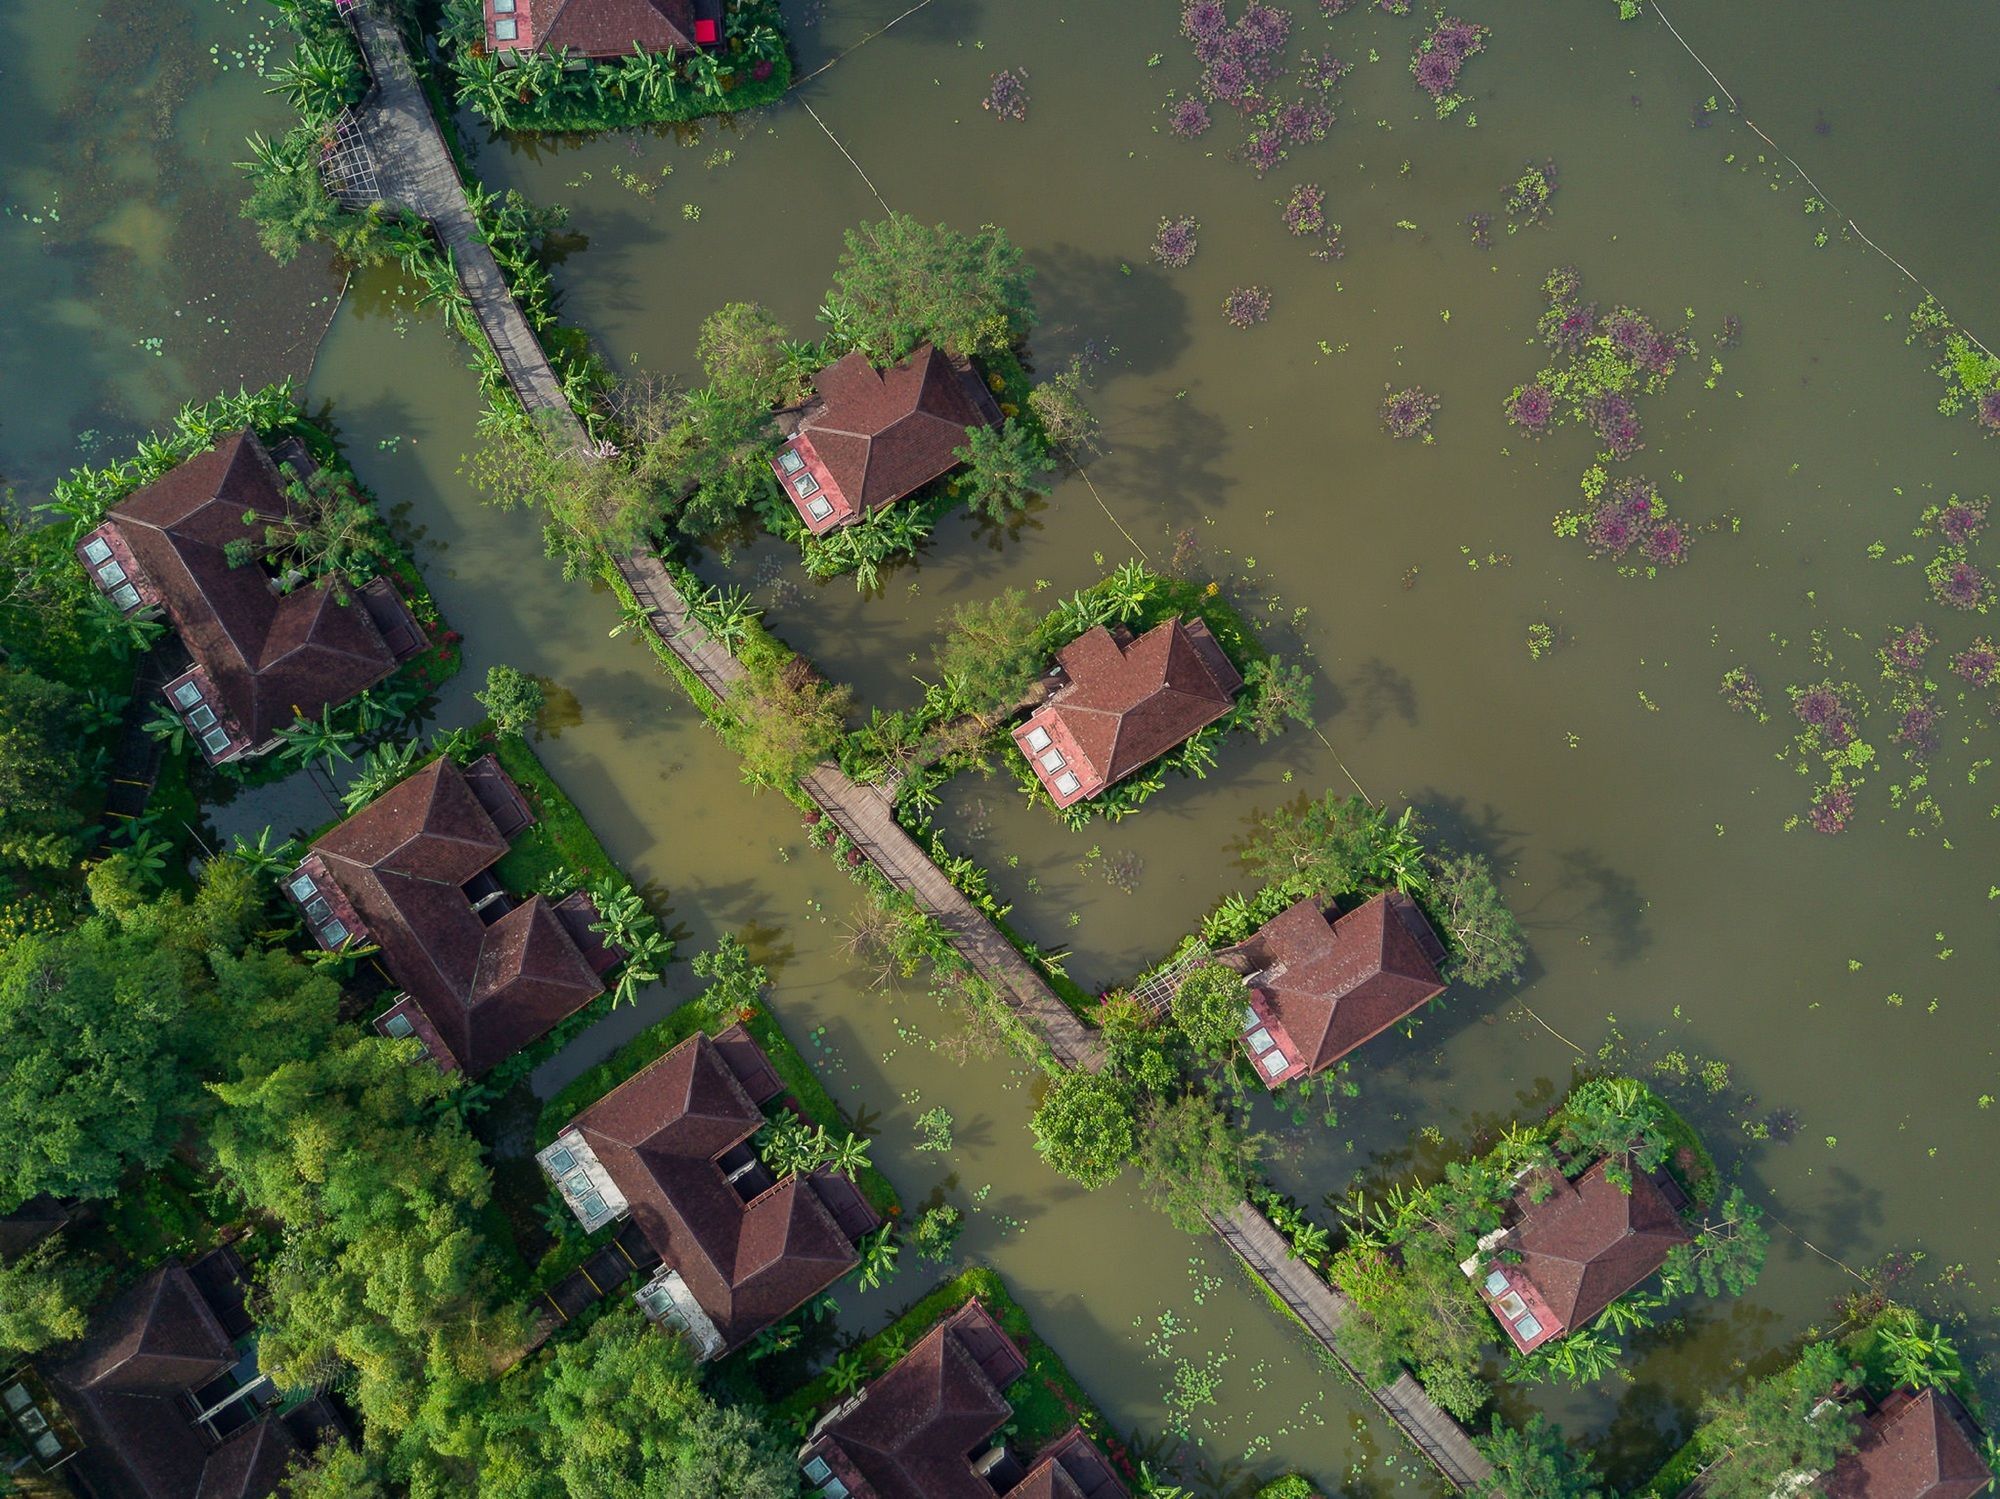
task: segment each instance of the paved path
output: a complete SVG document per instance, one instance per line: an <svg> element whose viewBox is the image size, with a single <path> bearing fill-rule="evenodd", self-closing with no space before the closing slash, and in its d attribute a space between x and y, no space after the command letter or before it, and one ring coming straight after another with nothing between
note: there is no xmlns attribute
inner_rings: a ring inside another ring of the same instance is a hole
<svg viewBox="0 0 2000 1499"><path fill-rule="evenodd" d="M561 391L553 370L478 229L455 166L413 70L403 39L393 22L365 4L351 13L377 88L357 116L374 162L378 181L388 201L429 221L453 258L460 281L519 398L531 413L547 415L573 447L586 447L585 431Z"/></svg>
<svg viewBox="0 0 2000 1499"><path fill-rule="evenodd" d="M1328 1352L1363 1383L1335 1346L1335 1333L1351 1306L1318 1272L1291 1256L1286 1238L1252 1205L1244 1201L1225 1216L1208 1216L1217 1233L1299 1318ZM1390 1384L1369 1390L1383 1412L1396 1422L1453 1486L1462 1491L1482 1492L1492 1476L1491 1465L1477 1452L1464 1430L1424 1392L1407 1371Z"/></svg>

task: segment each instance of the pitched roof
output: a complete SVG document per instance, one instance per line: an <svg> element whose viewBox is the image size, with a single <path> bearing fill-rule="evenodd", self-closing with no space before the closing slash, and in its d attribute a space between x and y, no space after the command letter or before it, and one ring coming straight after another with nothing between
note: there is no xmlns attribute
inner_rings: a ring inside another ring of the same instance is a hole
<svg viewBox="0 0 2000 1499"><path fill-rule="evenodd" d="M1994 1476L1981 1457L1963 1407L1947 1392L1927 1389L1913 1394L1899 1393L1866 1420L1857 1449L1841 1458L1821 1488L1832 1499L1974 1499Z"/></svg>
<svg viewBox="0 0 2000 1499"><path fill-rule="evenodd" d="M1606 1176L1607 1161L1601 1159L1573 1182L1563 1181L1547 1199L1535 1203L1524 1194L1515 1199L1521 1216L1503 1245L1522 1254L1521 1269L1568 1332L1587 1324L1611 1302L1661 1268L1672 1249L1692 1236L1656 1182L1647 1174L1631 1168L1631 1192L1624 1192Z"/></svg>
<svg viewBox="0 0 2000 1499"><path fill-rule="evenodd" d="M824 1427L819 1438L836 1450L870 1487L874 1499L993 1499L994 1488L973 1470L969 1457L1012 1417L1011 1406L956 1331L963 1312L935 1326L891 1368L871 1383L859 1403ZM967 1310L986 1316L976 1301L967 1304Z"/></svg>
<svg viewBox="0 0 2000 1499"><path fill-rule="evenodd" d="M968 361L924 344L904 362L878 372L861 353L849 353L814 377L819 399L799 424L844 497L858 512L887 505L954 468L971 428L996 424L1000 419L998 408Z"/></svg>
<svg viewBox="0 0 2000 1499"><path fill-rule="evenodd" d="M639 45L652 52L692 50L693 0L528 0L520 6L524 44L551 49L565 47L585 57L609 57L633 53Z"/></svg>
<svg viewBox="0 0 2000 1499"><path fill-rule="evenodd" d="M460 1066L473 1076L484 1072L603 992L603 986L548 901L538 894L487 926L461 887L504 855L508 845L456 763L442 755L321 837L312 849L358 914L389 971L431 1022Z"/></svg>
<svg viewBox="0 0 2000 1499"><path fill-rule="evenodd" d="M280 596L259 565L230 566L225 549L234 541L262 548L265 525L289 510L280 473L262 443L247 429L180 465L115 506L106 518L142 568L187 649L253 746L301 716L314 717L391 674L396 660L368 612L357 600L338 604L331 585L321 581Z"/></svg>
<svg viewBox="0 0 2000 1499"><path fill-rule="evenodd" d="M1135 640L1098 625L1057 652L1068 683L1049 700L1048 709L1060 718L1105 784L1119 781L1228 713L1242 679L1200 619L1163 621Z"/></svg>
<svg viewBox="0 0 2000 1499"><path fill-rule="evenodd" d="M1417 905L1398 889L1379 894L1351 912L1330 919L1316 899L1301 899L1223 955L1231 966L1253 976L1311 1071L1322 1069L1444 992L1436 964L1444 950Z"/></svg>
<svg viewBox="0 0 2000 1499"><path fill-rule="evenodd" d="M788 1176L746 1203L716 1165L718 1158L754 1133L765 1121L712 1039L697 1032L570 1121L626 1198L632 1218L667 1264L678 1271L730 1350L785 1316L847 1272L859 1258L807 1178Z"/></svg>
<svg viewBox="0 0 2000 1499"><path fill-rule="evenodd" d="M95 1493L156 1499L195 1499L209 1455L207 1446L179 1403L179 1396L228 1370L238 1357L182 1264L173 1260L127 1289L94 1319L92 1331L76 1351L49 1372L64 1409L86 1444L73 1463Z"/></svg>
<svg viewBox="0 0 2000 1499"><path fill-rule="evenodd" d="M267 1416L235 1432L207 1457L196 1499L263 1499L274 1492L285 1474L290 1461L301 1450L284 1422Z"/></svg>

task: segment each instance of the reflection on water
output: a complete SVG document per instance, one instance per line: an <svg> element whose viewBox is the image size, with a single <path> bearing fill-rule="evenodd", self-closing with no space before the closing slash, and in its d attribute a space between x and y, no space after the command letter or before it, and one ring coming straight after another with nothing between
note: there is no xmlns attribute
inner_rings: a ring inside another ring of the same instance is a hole
<svg viewBox="0 0 2000 1499"><path fill-rule="evenodd" d="M1885 264L1818 229L1736 121L1689 122L1713 86L1663 29L1596 6L1510 10L1470 74L1479 127L1436 121L1403 66L1413 25L1356 10L1323 34L1355 68L1334 133L1261 181L1210 146L1165 136L1160 103L1190 79L1171 6L932 6L811 84L811 103L888 201L928 219L1004 223L1041 269L1041 366L1094 343L1106 450L1009 539L955 518L873 598L808 579L768 541L701 564L759 587L779 631L882 707L915 701L939 618L953 601L1014 585L1051 602L1141 547L1158 564L1190 548L1285 649L1317 665L1324 736L1229 744L1207 782L1173 782L1138 818L1073 834L1022 804L1008 777L954 784L940 826L992 869L1022 931L1099 989L1155 960L1240 877L1229 854L1257 810L1330 785L1415 804L1455 841L1494 857L1535 944L1518 992L1453 996L1356 1059L1358 1093L1331 1130L1268 1114L1274 1180L1310 1207L1362 1180L1437 1169L1464 1140L1543 1109L1603 1046L1669 1085L1779 1224L1764 1284L1634 1345L1630 1378L1584 1394L1517 1392L1596 1444L1622 1482L1643 1471L1707 1389L1764 1360L1889 1248L1922 1249L1959 1306L1990 1306L1995 1071L1990 702L1954 697L1926 788L1873 724L1879 752L1854 830L1835 840L1786 829L1809 785L1781 763L1785 685L1829 676L1873 684L1882 630L1920 618L1955 652L1979 625L1931 607L1904 535L1937 497L1991 492L1996 451L1933 412L1937 389L1901 333L1911 296ZM402 516L468 659L446 717L497 660L546 676L572 695L542 753L634 878L660 887L691 949L745 928L776 976L776 1009L846 1102L880 1112L877 1154L913 1205L942 1187L973 1219L966 1250L997 1264L1120 1427L1187 1425L1220 1488L1286 1463L1363 1494L1425 1483L1208 1242L1176 1237L1125 1186L1088 1196L1053 1179L1027 1147L1033 1079L1007 1057L983 1056L925 994L875 990L838 953L855 891L807 847L788 803L741 788L724 752L637 645L605 638L616 611L544 564L532 519L480 510L455 474L474 416L462 355L378 279L348 303L314 377L364 476ZM0 347L4 468L30 477L63 461L78 430L138 426L193 389L260 374L320 283L248 267L218 284L180 249L227 256L241 230L203 174L235 153L231 121L269 118L253 83L203 50L252 24L238 6L200 11L194 52L149 34L106 90L78 83L90 18L42 0L0 14L36 97L0 93L0 110L33 146L0 164L7 264L28 267ZM480 150L488 178L573 207L578 244L559 271L567 308L616 362L687 373L698 319L723 300L755 297L807 332L846 226L881 207L812 118L790 106L730 130ZM1941 0L1918 21L1858 2L1676 0L1674 20L1843 207L1929 278L1969 325L1999 327L1983 243L1996 115L1991 9ZM1548 268L1569 263L1597 297L1744 329L1711 390L1693 373L1649 404L1643 467L1684 515L1723 523L1668 577L1626 580L1551 533L1590 456L1575 428L1532 444L1503 424L1500 401L1542 358L1529 343ZM1554 156L1563 181L1554 222L1473 250L1462 227L1531 161ZM1321 264L1283 231L1278 205L1300 181L1323 186L1348 256ZM1444 398L1434 446L1389 443L1376 428L1382 390L1416 383ZM168 338L158 361L130 348L214 285L228 285L230 336ZM551 1064L550 1087L659 1013L689 983L685 974ZM129 185L148 161L157 190L95 189L75 228L29 223L63 179ZM977 102L999 67L1027 68L1035 99L1027 123L1000 125ZM1147 264L1154 226L1167 214L1201 220L1201 252L1185 272ZM800 43L811 67L886 20L837 6ZM1715 685L1739 659L1759 674L1774 723L1729 716ZM1273 291L1272 321L1246 333L1226 326L1221 298L1245 283ZM951 1160L915 1154L917 1113L943 1103L959 1122ZM62 110L102 112L106 165L90 166ZM880 1320L895 1292L845 1297L850 1324ZM1943 826L1913 813L1928 790Z"/></svg>

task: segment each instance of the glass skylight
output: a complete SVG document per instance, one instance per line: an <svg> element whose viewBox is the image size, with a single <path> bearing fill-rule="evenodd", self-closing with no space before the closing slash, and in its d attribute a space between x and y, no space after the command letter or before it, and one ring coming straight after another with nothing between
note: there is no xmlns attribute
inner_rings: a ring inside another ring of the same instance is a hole
<svg viewBox="0 0 2000 1499"><path fill-rule="evenodd" d="M547 1166L550 1171L559 1176L571 1170L576 1164L573 1154L565 1148L558 1146L550 1149L547 1156Z"/></svg>
<svg viewBox="0 0 2000 1499"><path fill-rule="evenodd" d="M786 449L779 455L778 462L780 469L787 475L795 474L803 468L804 462L802 457L796 450Z"/></svg>
<svg viewBox="0 0 2000 1499"><path fill-rule="evenodd" d="M0 1399L4 1399L7 1408L12 1411L19 1411L30 1403L31 1397L25 1386L17 1382L6 1389Z"/></svg>
<svg viewBox="0 0 2000 1499"><path fill-rule="evenodd" d="M1502 1295L1508 1290L1508 1282L1504 1273L1496 1269L1489 1273L1485 1281L1485 1288L1488 1294L1497 1297Z"/></svg>
<svg viewBox="0 0 2000 1499"><path fill-rule="evenodd" d="M229 743L229 736L224 730L217 728L211 730L202 736L202 742L205 748L212 754L219 754L227 748Z"/></svg>
<svg viewBox="0 0 2000 1499"><path fill-rule="evenodd" d="M494 28L496 39L503 40L515 40L518 35L518 25L513 19L503 18L495 21Z"/></svg>
<svg viewBox="0 0 2000 1499"><path fill-rule="evenodd" d="M506 15L514 13L516 9L516 0L492 0L492 8L496 14Z"/></svg>
<svg viewBox="0 0 2000 1499"><path fill-rule="evenodd" d="M139 596L136 590L129 582L117 588L111 595L112 600L122 610L130 610L139 603Z"/></svg>
<svg viewBox="0 0 2000 1499"><path fill-rule="evenodd" d="M1052 746L1040 756L1040 762L1046 770L1053 772L1061 770L1065 766L1066 762L1060 750Z"/></svg>
<svg viewBox="0 0 2000 1499"><path fill-rule="evenodd" d="M124 582L128 575L121 565L115 559L105 562L97 571L97 575L107 587Z"/></svg>
<svg viewBox="0 0 2000 1499"><path fill-rule="evenodd" d="M810 501L807 508L810 514L816 519L824 519L833 512L833 504L822 495Z"/></svg>
<svg viewBox="0 0 2000 1499"><path fill-rule="evenodd" d="M795 493L802 498L812 494L820 488L817 480L810 472L800 472L794 476L791 482Z"/></svg>
<svg viewBox="0 0 2000 1499"><path fill-rule="evenodd" d="M1543 1330L1541 1324L1531 1313L1521 1318L1513 1324L1516 1331L1526 1340L1531 1340L1539 1335Z"/></svg>
<svg viewBox="0 0 2000 1499"><path fill-rule="evenodd" d="M1077 791L1080 787L1080 780L1073 772L1065 771L1054 782L1057 791L1064 795L1069 795Z"/></svg>
<svg viewBox="0 0 2000 1499"><path fill-rule="evenodd" d="M172 696L176 704L184 708L198 703L202 700L199 685L190 679L181 683L173 689Z"/></svg>
<svg viewBox="0 0 2000 1499"><path fill-rule="evenodd" d="M1282 1052L1273 1050L1259 1059L1261 1065L1268 1075L1274 1077L1279 1073L1284 1071L1289 1064Z"/></svg>
<svg viewBox="0 0 2000 1499"><path fill-rule="evenodd" d="M289 882L289 888L294 897L302 901L317 894L317 885L309 875L299 874Z"/></svg>
<svg viewBox="0 0 2000 1499"><path fill-rule="evenodd" d="M1031 752L1038 753L1047 748L1051 742L1051 736L1045 727L1037 725L1028 732L1025 741Z"/></svg>
<svg viewBox="0 0 2000 1499"><path fill-rule="evenodd" d="M832 1471L829 1465L822 1458L815 1456L804 1464L803 1471L808 1480L816 1485L831 1475Z"/></svg>
<svg viewBox="0 0 2000 1499"><path fill-rule="evenodd" d="M85 556L92 565L103 562L113 555L112 550L102 537L94 537L85 543L83 550Z"/></svg>
<svg viewBox="0 0 2000 1499"><path fill-rule="evenodd" d="M413 1025L407 1014L398 1013L390 1016L383 1024L383 1032L387 1037L399 1039L408 1037L415 1033Z"/></svg>
<svg viewBox="0 0 2000 1499"><path fill-rule="evenodd" d="M188 725L197 730L205 730L215 725L217 720L214 711L204 703L194 709L188 716Z"/></svg>
<svg viewBox="0 0 2000 1499"><path fill-rule="evenodd" d="M336 949L349 937L349 932L342 922L336 919L328 923L321 931L320 935L323 943L331 949Z"/></svg>
<svg viewBox="0 0 2000 1499"><path fill-rule="evenodd" d="M1253 1053L1260 1056L1276 1044L1269 1031L1261 1027L1247 1034L1246 1041Z"/></svg>

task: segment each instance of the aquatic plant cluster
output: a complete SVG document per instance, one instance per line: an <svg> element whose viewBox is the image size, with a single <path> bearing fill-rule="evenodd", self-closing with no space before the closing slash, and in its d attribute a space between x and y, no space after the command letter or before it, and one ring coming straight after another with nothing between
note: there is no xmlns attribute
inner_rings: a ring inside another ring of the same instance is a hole
<svg viewBox="0 0 2000 1499"><path fill-rule="evenodd" d="M1281 200L1283 221L1290 234L1301 237L1318 237L1321 242L1314 257L1324 260L1338 260L1346 253L1341 238L1341 226L1327 220L1325 191L1315 183L1304 183L1294 187L1288 198Z"/></svg>
<svg viewBox="0 0 2000 1499"><path fill-rule="evenodd" d="M1970 560L1970 548L1984 528L1988 506L1987 500L1967 501L1954 494L1945 503L1925 509L1918 535L1938 537L1942 544L1923 570L1934 601L1956 610L1984 613L1991 607L1993 588L1989 576Z"/></svg>
<svg viewBox="0 0 2000 1499"><path fill-rule="evenodd" d="M1427 394L1421 386L1393 392L1385 396L1381 404L1380 415L1383 428L1391 437L1399 440L1417 437L1428 443L1435 441L1429 425L1442 406L1442 398Z"/></svg>
<svg viewBox="0 0 2000 1499"><path fill-rule="evenodd" d="M1689 543L1688 529L1670 515L1668 507L1654 482L1632 475L1606 485L1581 530L1593 555L1624 558L1633 553L1656 567L1675 567L1685 560Z"/></svg>
<svg viewBox="0 0 2000 1499"><path fill-rule="evenodd" d="M1171 268L1186 268L1195 256L1198 246L1196 237L1197 221L1191 215L1175 219L1161 218L1153 249L1153 255L1161 263Z"/></svg>
<svg viewBox="0 0 2000 1499"><path fill-rule="evenodd" d="M1557 167L1552 157L1538 164L1532 161L1526 164L1520 177L1507 189L1503 204L1509 220L1508 233L1515 233L1518 228L1540 223L1553 216L1553 199L1558 186Z"/></svg>
<svg viewBox="0 0 2000 1499"><path fill-rule="evenodd" d="M1987 437L2000 436L2000 362L1967 330L1956 323L1934 297L1927 294L1921 304L1912 313L1906 343L1925 346L1932 358L1934 372L1946 383L1946 394L1940 399L1939 410L1943 415L1969 414Z"/></svg>
<svg viewBox="0 0 2000 1499"><path fill-rule="evenodd" d="M1449 117L1468 101L1458 91L1461 73L1467 61L1484 50L1489 28L1454 17L1441 17L1431 31L1418 40L1410 62L1410 70L1417 84L1434 102L1439 118Z"/></svg>
<svg viewBox="0 0 2000 1499"><path fill-rule="evenodd" d="M1801 727L1795 740L1802 771L1810 771L1810 762L1815 759L1829 767L1828 779L1816 788L1806 816L1815 831L1830 835L1845 831L1855 810L1855 790L1863 783L1855 773L1873 763L1875 753L1859 735L1858 722L1867 704L1855 687L1829 679L1788 689L1793 712Z"/></svg>
<svg viewBox="0 0 2000 1499"><path fill-rule="evenodd" d="M992 112L998 120L1024 122L1027 116L1029 96L1026 86L1027 70L1004 69L990 76L988 91L981 104L982 109Z"/></svg>
<svg viewBox="0 0 2000 1499"><path fill-rule="evenodd" d="M1636 397L1664 389L1682 355L1693 351L1687 333L1666 334L1636 309L1620 305L1601 315L1596 303L1583 301L1581 279L1573 267L1553 270L1543 283L1548 305L1537 326L1543 343L1563 361L1541 371L1532 382L1517 387L1504 404L1509 422L1539 436L1558 418L1587 423L1600 440L1606 461L1626 461L1643 446Z"/></svg>
<svg viewBox="0 0 2000 1499"><path fill-rule="evenodd" d="M1335 120L1331 96L1350 69L1336 57L1302 50L1296 62L1296 96L1284 99L1274 89L1290 70L1285 57L1292 38L1290 12L1251 0L1232 23L1224 0L1187 0L1182 9L1181 30L1202 69L1194 93L1169 101L1170 129L1175 135L1190 139L1204 134L1212 124L1210 105L1227 106L1244 118L1248 133L1233 154L1263 176L1287 158L1288 148L1324 140Z"/></svg>
<svg viewBox="0 0 2000 1499"><path fill-rule="evenodd" d="M1272 299L1267 289L1256 286L1234 288L1225 299L1223 306L1225 317L1234 327L1247 328L1266 320L1270 314Z"/></svg>

